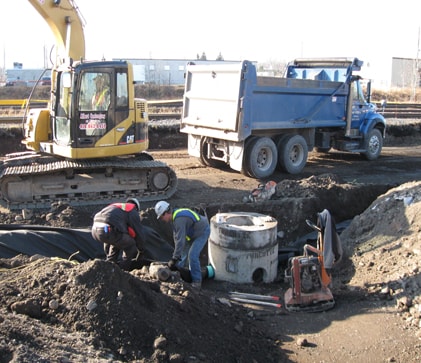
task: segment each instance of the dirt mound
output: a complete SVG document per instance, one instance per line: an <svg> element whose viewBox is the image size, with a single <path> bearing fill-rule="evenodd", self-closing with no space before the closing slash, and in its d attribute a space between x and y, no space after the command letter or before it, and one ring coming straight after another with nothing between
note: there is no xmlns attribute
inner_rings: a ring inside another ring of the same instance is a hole
<svg viewBox="0 0 421 363"><path fill-rule="evenodd" d="M17 361L80 361L94 359L130 361L139 360L146 362L225 361L258 361L277 362L281 360L281 353L264 333L253 327L253 317L241 306L232 306L216 296L209 296L193 290L174 273L169 283L151 279L146 267L131 273L123 272L114 264L98 260L77 264L65 260L49 259L28 259L19 257L14 259L2 261L1 306L1 322L3 339L0 343L1 362L10 361L19 357ZM73 339L66 341L73 334Z"/></svg>
<svg viewBox="0 0 421 363"><path fill-rule="evenodd" d="M389 191L375 200L365 212L355 217L350 225L341 235L342 244L347 254L351 258L354 271L348 285L357 286L386 299L392 299L401 313L407 325L421 328L421 242L419 236L421 229L421 221L419 217L421 212L421 182L414 182L404 184ZM421 337L421 330L416 333Z"/></svg>

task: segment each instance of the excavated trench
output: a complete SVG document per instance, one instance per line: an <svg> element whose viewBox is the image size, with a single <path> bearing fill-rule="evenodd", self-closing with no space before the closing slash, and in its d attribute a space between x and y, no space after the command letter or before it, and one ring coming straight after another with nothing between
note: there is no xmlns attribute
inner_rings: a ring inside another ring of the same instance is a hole
<svg viewBox="0 0 421 363"><path fill-rule="evenodd" d="M312 170L310 166L309 176L304 175L294 180L283 180L278 183L276 192L270 200L265 200L254 203L248 203L233 201L228 188L222 197L224 202L213 202L209 199L205 200L202 192L197 199L193 198L193 191L185 191L179 194L186 195L180 203L191 206L198 205L197 200L203 201L209 218L218 213L224 213L238 211L274 216L278 222L278 238L279 246L301 245L306 238L306 234L313 233L306 223L306 219L312 218L314 223L318 212L328 209L337 223L341 223L340 228L356 216L364 212L377 197L397 184L387 183L380 177L378 183L357 183L347 182L338 177L337 169L320 175L311 174ZM172 125L168 127L154 127L149 130L150 150L173 150L186 148L186 135L180 133L176 127ZM64 221L60 218L58 210L56 218L50 219L48 223L41 217L30 220L31 224L50 224L56 222L58 227L79 227L78 220L86 227L86 221L91 219L92 211L82 210L73 210L70 215ZM17 129L1 131L2 142L0 146L0 155L21 150L21 131ZM171 239L171 231L157 223L152 209L144 211L144 223L158 231L167 240ZM404 125L403 131L399 133L397 126L390 129L395 134L399 134L399 142L402 142L402 132L408 134L408 125ZM412 137L419 132L419 123L416 129L413 128ZM3 221L0 223L14 223L13 219ZM223 193L215 188L212 194ZM389 134L388 137L389 143L393 135ZM371 172L368 168L367 174ZM183 188L183 184L178 187Z"/></svg>

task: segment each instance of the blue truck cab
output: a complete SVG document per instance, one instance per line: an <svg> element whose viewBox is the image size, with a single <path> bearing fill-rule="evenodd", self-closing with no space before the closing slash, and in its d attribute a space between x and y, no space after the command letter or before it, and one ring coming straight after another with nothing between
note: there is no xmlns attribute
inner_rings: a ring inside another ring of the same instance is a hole
<svg viewBox="0 0 421 363"><path fill-rule="evenodd" d="M309 151L328 152L332 149L341 151L359 153L369 160L376 160L381 153L386 126L385 119L370 102L370 90L369 83L367 89L368 97L364 96L361 77L357 74L363 63L358 58L326 58L322 59L296 59L288 65L283 77L258 76L255 65L250 61L228 64L187 65L181 131L188 134L188 154L198 157L205 166L218 167L226 165L251 177L259 179L268 177L277 169L292 174L300 173L306 165Z"/></svg>

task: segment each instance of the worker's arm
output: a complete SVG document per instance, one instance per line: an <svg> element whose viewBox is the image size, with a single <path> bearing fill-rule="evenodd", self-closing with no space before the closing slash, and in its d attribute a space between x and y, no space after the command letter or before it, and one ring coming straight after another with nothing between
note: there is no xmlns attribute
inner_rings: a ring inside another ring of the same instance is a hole
<svg viewBox="0 0 421 363"><path fill-rule="evenodd" d="M186 235L187 225L184 221L185 217L179 217L174 220L173 224L174 228L174 242L175 246L173 254L173 258L177 260L181 258L184 248L186 241Z"/></svg>
<svg viewBox="0 0 421 363"><path fill-rule="evenodd" d="M138 249L143 250L143 246L145 239L145 235L141 221L140 217L136 209L133 209L129 214L129 221L128 223L130 227L131 227L135 234L135 236L131 236L136 240L136 242Z"/></svg>

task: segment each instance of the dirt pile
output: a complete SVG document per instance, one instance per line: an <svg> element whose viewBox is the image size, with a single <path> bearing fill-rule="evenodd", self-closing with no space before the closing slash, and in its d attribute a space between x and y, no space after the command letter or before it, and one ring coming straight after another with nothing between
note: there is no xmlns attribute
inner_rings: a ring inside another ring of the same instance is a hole
<svg viewBox="0 0 421 363"><path fill-rule="evenodd" d="M241 306L232 307L224 306L224 302L192 290L175 273L169 283L150 279L147 268L129 273L123 272L112 263L96 260L81 264L74 264L70 261L40 258L30 260L22 257L2 262L1 305L1 322L3 339L0 345L1 361L86 361L90 359L121 361L170 362L232 360L247 361L253 357L258 361L262 361L266 354L271 353L271 361L278 361L281 352L274 352L273 343L252 325L253 320Z"/></svg>
<svg viewBox="0 0 421 363"><path fill-rule="evenodd" d="M381 298L393 301L405 324L419 328L416 334L421 338L421 224L421 182L413 182L404 184L389 191L375 200L365 212L355 217L350 225L341 235L342 243L346 253L351 258L354 271L347 285L362 289Z"/></svg>

